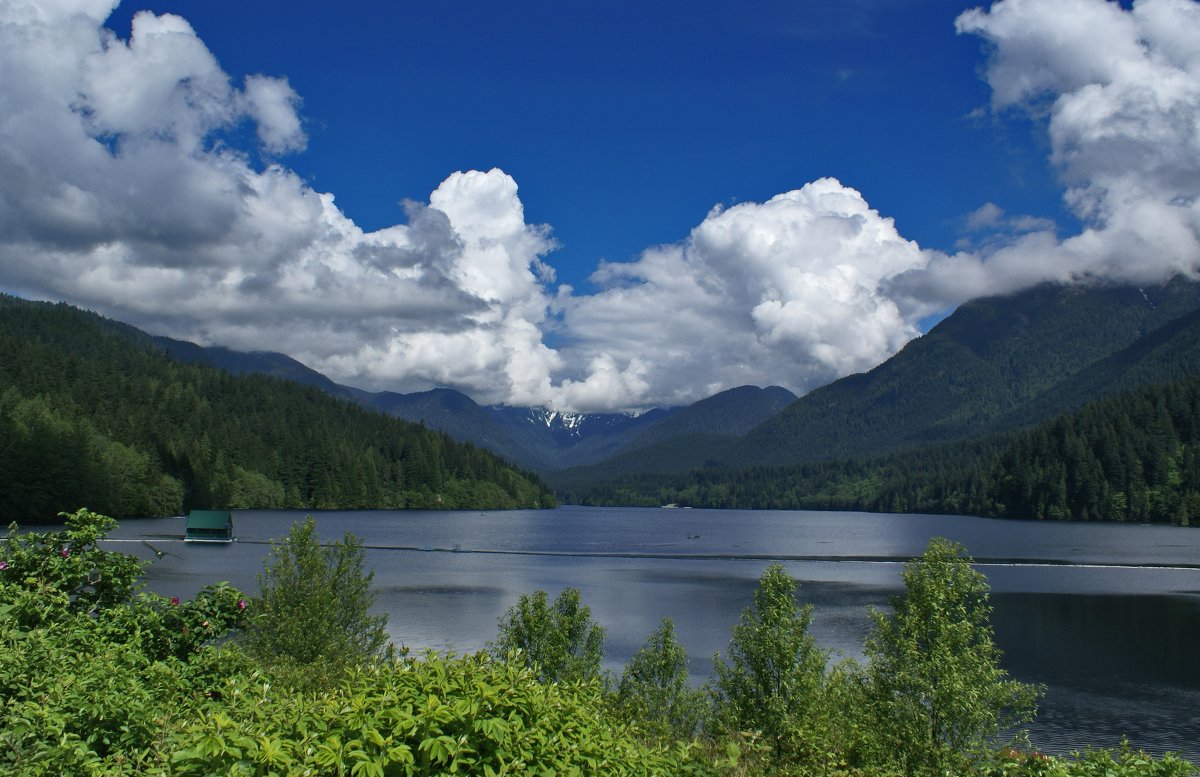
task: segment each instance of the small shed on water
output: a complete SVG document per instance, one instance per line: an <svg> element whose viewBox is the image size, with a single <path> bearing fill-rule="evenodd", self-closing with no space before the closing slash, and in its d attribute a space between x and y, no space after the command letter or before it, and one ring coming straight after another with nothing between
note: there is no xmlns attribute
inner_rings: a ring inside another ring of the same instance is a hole
<svg viewBox="0 0 1200 777"><path fill-rule="evenodd" d="M232 516L230 510L192 510L189 515L186 526L185 541L196 542L230 542L234 541Z"/></svg>

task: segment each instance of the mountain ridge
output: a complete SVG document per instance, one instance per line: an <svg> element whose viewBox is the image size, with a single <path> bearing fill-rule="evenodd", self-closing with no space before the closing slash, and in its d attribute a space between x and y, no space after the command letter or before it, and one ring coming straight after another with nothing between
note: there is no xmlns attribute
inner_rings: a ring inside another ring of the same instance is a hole
<svg viewBox="0 0 1200 777"><path fill-rule="evenodd" d="M806 394L742 436L679 437L623 453L607 461L546 475L555 488L583 494L589 483L634 476L675 475L692 470L731 471L883 456L1024 427L1106 395L1153 383L1200 374L1200 283L1177 279L1157 287L1042 285L1019 293L972 300L871 371L848 376Z"/></svg>
<svg viewBox="0 0 1200 777"><path fill-rule="evenodd" d="M110 328L155 344L182 362L210 364L232 374L261 373L317 388L326 394L437 430L492 451L523 468L538 471L556 484L578 484L634 474L680 472L700 467L730 469L883 455L1025 426L1098 397L1174 375L1190 376L1200 364L1200 283L1179 279L1155 287L1045 284L1017 293L969 301L873 370L844 377L798 398L785 388L737 386L684 407L654 409L645 413L573 414L548 409L479 404L461 391L442 387L416 393L370 392L339 384L287 355L271 352L241 352L148 335L128 325L106 319Z"/></svg>
<svg viewBox="0 0 1200 777"><path fill-rule="evenodd" d="M1158 287L1041 285L1017 294L981 298L964 304L926 334L908 343L901 351L869 372L843 378L813 391L745 436L734 454L743 462L785 464L867 454L871 455L968 437L1099 361L1109 357L1167 323L1200 308L1200 284L1179 279Z"/></svg>
<svg viewBox="0 0 1200 777"><path fill-rule="evenodd" d="M113 516L176 515L189 508L292 508L296 509L425 508L491 509L553 506L554 499L542 483L489 452L452 440L448 436L334 397L317 388L261 374L236 375L207 364L188 363L170 356L151 336L132 327L71 306L26 301L0 293L0 471L0 520L47 520L85 505Z"/></svg>
<svg viewBox="0 0 1200 777"><path fill-rule="evenodd" d="M439 388L406 394L388 391L371 392L338 383L285 354L266 351L240 352L221 346L203 346L162 336L147 336L173 357L188 363L208 364L234 374L263 374L315 387L331 395L449 434L452 438L485 448L525 468L546 472L594 463L631 449L650 445L660 439L698 432L741 435L797 397L785 388L743 386L728 390L685 407L655 408L642 413L569 413L548 408L477 404L470 396L453 388Z"/></svg>

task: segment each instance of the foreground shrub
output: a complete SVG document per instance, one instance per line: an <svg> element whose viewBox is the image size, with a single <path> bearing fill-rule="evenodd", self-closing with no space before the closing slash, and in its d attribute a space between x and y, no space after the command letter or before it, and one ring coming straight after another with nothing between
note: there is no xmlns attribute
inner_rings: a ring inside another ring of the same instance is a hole
<svg viewBox="0 0 1200 777"><path fill-rule="evenodd" d="M645 645L634 655L626 666L615 691L614 708L624 719L638 722L645 730L660 738L689 739L694 735L708 712L703 692L690 687L687 652L676 639L673 620L664 617L660 628L650 635Z"/></svg>
<svg viewBox="0 0 1200 777"><path fill-rule="evenodd" d="M603 653L604 629L593 621L589 607L583 604L579 589L566 588L550 603L544 590L521 595L517 605L509 609L500 621L497 640L489 645L489 651L497 660L514 657L536 673L542 682L560 682L595 679L600 676Z"/></svg>
<svg viewBox="0 0 1200 777"><path fill-rule="evenodd" d="M773 564L763 573L755 593L753 606L743 611L740 622L734 626L727 661L714 657L715 682L714 701L719 724L726 730L759 732L781 758L807 757L806 752L814 746L825 680L826 651L819 649L809 631L812 609L811 604L800 608L795 599L797 583L780 564Z"/></svg>
<svg viewBox="0 0 1200 777"><path fill-rule="evenodd" d="M129 600L140 583L144 564L134 556L102 550L98 544L117 523L113 518L81 509L72 514L61 513L66 527L60 531L20 533L16 524L12 524L6 541L0 545L0 582L35 595L22 598L12 615L28 626L53 620L69 612L95 612Z"/></svg>
<svg viewBox="0 0 1200 777"><path fill-rule="evenodd" d="M171 734L172 766L176 774L282 774L425 775L455 773L478 775L683 775L716 773L694 745L683 743L658 746L645 744L643 731L614 723L604 712L603 691L598 681L545 684L521 663L497 661L485 655L458 658L429 655L420 660L383 661L347 675L336 689L315 695L274 687L266 677L241 676L230 679L220 691L220 699L202 708L198 720Z"/></svg>
<svg viewBox="0 0 1200 777"><path fill-rule="evenodd" d="M259 576L259 593L252 603L253 617L248 621L242 640L250 654L277 670L277 675L293 685L321 689L336 681L340 674L380 657L387 642L386 615L371 615L374 595L370 588L373 572L364 571L364 551L359 539L348 532L341 541L322 547L317 537L315 521L310 517L293 525L288 537L274 547Z"/></svg>
<svg viewBox="0 0 1200 777"><path fill-rule="evenodd" d="M143 564L134 557L101 549L98 545L114 521L82 509L69 517L62 532L13 534L2 546L0 569L0 773L18 775L139 774L161 765L164 735L207 689L212 680L212 671L193 671L204 666L201 656L241 620L245 603L238 591L223 583L205 588L194 600L183 602L145 594L133 597Z"/></svg>
<svg viewBox="0 0 1200 777"><path fill-rule="evenodd" d="M876 731L885 751L892 753L907 774L970 773L992 757L1001 733L1032 721L1040 688L1011 680L1000 666L1000 652L993 639L987 581L972 565L963 547L940 537L932 539L922 557L907 563L902 574L906 592L893 600L891 615L872 609L874 627L866 642L871 703L878 720Z"/></svg>
<svg viewBox="0 0 1200 777"><path fill-rule="evenodd" d="M994 769L989 772L989 777L1186 777L1199 773L1193 765L1173 754L1167 754L1158 760L1144 751L1132 749L1126 741L1119 749L1090 750L1065 757L1052 757L1036 752L1025 752L1007 748L999 752Z"/></svg>
<svg viewBox="0 0 1200 777"><path fill-rule="evenodd" d="M11 619L0 619L0 770L7 774L83 774L113 757L151 747L165 720L170 698L170 670L154 666L135 645L110 643L100 638L90 618L77 616L57 622L53 628L14 629Z"/></svg>

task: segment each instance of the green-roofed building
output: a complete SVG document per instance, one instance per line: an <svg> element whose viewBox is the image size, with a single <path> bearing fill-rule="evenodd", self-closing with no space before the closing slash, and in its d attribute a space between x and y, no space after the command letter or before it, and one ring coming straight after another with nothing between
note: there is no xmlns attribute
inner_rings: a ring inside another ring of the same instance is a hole
<svg viewBox="0 0 1200 777"><path fill-rule="evenodd" d="M231 510L192 510L187 521L185 537L185 541L198 542L230 542L234 540Z"/></svg>

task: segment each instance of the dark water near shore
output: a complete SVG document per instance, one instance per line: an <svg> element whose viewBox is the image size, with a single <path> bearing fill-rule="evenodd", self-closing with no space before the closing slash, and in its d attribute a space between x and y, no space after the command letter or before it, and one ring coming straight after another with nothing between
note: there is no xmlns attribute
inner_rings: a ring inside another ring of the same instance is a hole
<svg viewBox="0 0 1200 777"><path fill-rule="evenodd" d="M1118 744L1123 737L1154 752L1173 750L1200 762L1200 530L1150 526L1020 523L962 517L817 512L564 508L553 511L459 512L317 512L320 535L330 541L351 530L368 545L367 560L376 573L377 605L389 614L389 629L397 644L462 653L480 649L495 636L497 619L524 593L543 588L553 595L566 586L579 587L596 620L607 628L607 667L616 673L664 616L672 617L699 679L711 673L713 652L726 650L731 628L751 599L758 577L771 560L781 560L801 583L800 598L815 605L812 630L819 643L841 656L861 658L869 605L883 607L900 589L901 563L921 553L930 536L946 536L967 546L992 586L996 635L1011 675L1047 686L1046 698L1031 733L1034 744L1050 752ZM166 595L190 596L207 583L224 579L252 592L270 540L284 535L302 512L243 511L234 516L239 542L227 547L180 543L183 519L128 521L118 529L119 548L150 560L153 548L165 553L148 570L148 588Z"/></svg>

